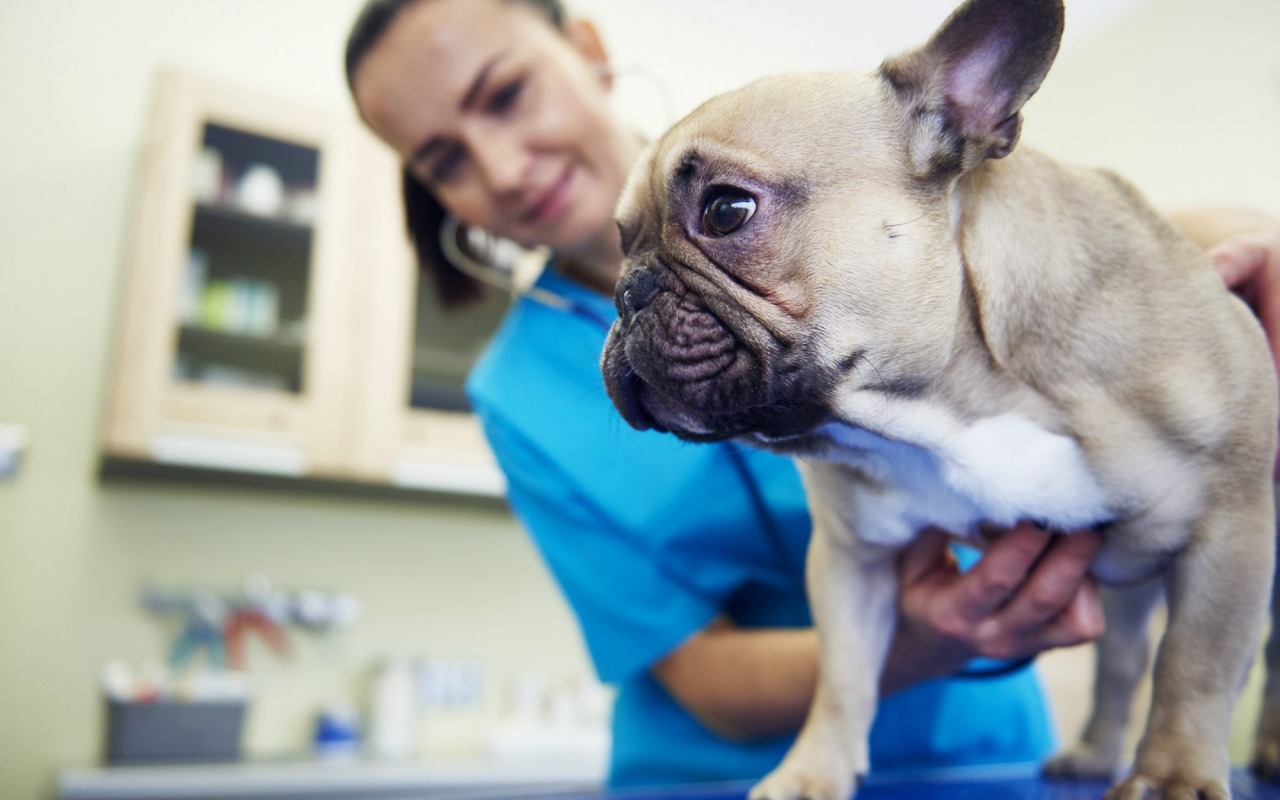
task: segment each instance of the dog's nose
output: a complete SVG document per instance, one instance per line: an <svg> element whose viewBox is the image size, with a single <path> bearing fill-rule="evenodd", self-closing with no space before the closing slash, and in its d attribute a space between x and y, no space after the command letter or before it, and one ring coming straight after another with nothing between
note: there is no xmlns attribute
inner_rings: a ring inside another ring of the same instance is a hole
<svg viewBox="0 0 1280 800"><path fill-rule="evenodd" d="M616 288L615 300L620 316L625 318L645 308L661 290L658 279L650 269L640 268L629 273L620 280Z"/></svg>

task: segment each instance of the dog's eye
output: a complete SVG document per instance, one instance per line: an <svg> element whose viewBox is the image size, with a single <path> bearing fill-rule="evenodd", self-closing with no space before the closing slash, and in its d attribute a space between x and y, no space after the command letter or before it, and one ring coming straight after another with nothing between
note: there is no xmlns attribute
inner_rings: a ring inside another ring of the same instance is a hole
<svg viewBox="0 0 1280 800"><path fill-rule="evenodd" d="M751 219L756 209L756 201L750 196L735 190L724 189L714 192L707 200L703 210L703 224L707 232L715 236L727 236L739 230Z"/></svg>

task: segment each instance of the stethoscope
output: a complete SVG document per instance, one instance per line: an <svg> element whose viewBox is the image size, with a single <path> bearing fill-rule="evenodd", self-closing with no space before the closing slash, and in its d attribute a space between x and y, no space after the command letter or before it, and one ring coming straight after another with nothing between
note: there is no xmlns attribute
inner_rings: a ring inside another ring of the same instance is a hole
<svg viewBox="0 0 1280 800"><path fill-rule="evenodd" d="M448 213L441 223L439 234L441 250L447 261L465 275L508 294L513 302L522 297L589 320L606 333L614 322L585 303L536 285L537 278L553 259L549 248L525 248L513 242L474 228L464 227L454 215Z"/></svg>

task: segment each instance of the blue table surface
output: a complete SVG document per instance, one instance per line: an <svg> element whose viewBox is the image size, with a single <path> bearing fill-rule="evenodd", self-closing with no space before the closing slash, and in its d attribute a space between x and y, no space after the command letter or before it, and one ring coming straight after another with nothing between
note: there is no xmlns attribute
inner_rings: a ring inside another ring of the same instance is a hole
<svg viewBox="0 0 1280 800"><path fill-rule="evenodd" d="M1063 782L1042 780L1031 770L978 773L926 773L872 776L857 793L856 800L1100 800L1111 783L1104 781ZM665 789L643 789L563 796L564 800L744 800L750 783L674 787ZM1240 769L1233 773L1232 788L1233 800L1280 800L1280 785L1267 784L1257 779L1246 770Z"/></svg>

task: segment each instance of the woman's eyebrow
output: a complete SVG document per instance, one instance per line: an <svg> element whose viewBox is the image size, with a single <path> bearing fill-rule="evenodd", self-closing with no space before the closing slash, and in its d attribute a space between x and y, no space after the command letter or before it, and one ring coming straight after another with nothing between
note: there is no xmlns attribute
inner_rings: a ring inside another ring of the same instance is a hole
<svg viewBox="0 0 1280 800"><path fill-rule="evenodd" d="M495 68L509 53L503 51L490 58L477 73L463 97L459 105L460 110L467 111L475 106L482 94ZM413 150L411 163L415 163L427 157L434 151L444 144L439 136L433 136Z"/></svg>
<svg viewBox="0 0 1280 800"><path fill-rule="evenodd" d="M477 74L464 96L460 105L461 110L465 111L473 107L478 100L495 67L509 54L504 50L488 60Z"/></svg>

